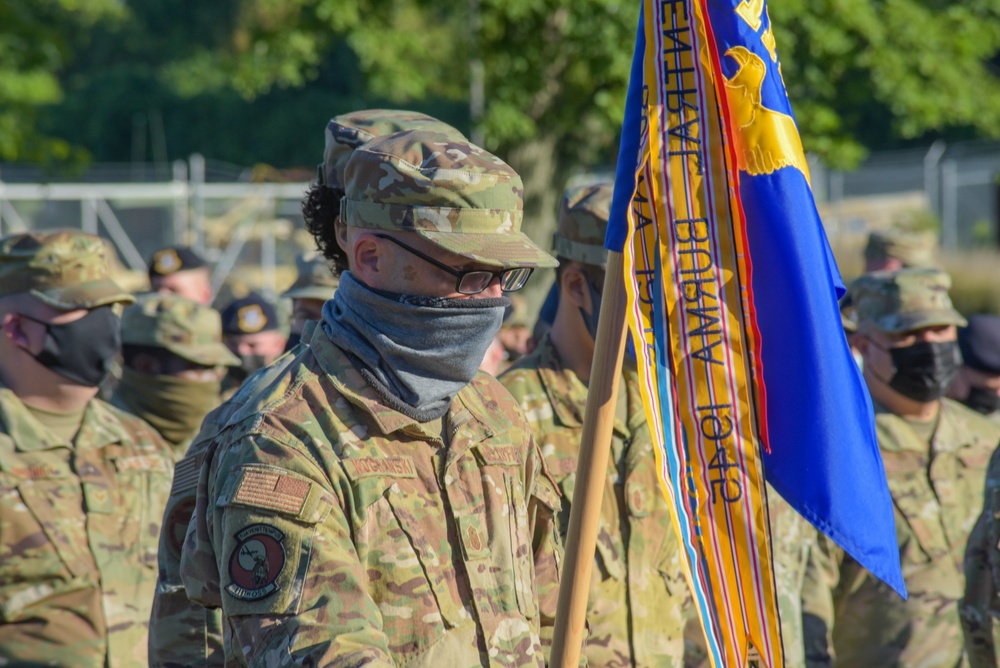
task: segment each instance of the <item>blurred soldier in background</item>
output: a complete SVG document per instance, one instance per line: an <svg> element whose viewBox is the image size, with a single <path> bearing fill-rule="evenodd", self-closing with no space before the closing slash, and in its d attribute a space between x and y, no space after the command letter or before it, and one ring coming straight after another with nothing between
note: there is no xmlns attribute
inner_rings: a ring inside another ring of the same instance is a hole
<svg viewBox="0 0 1000 668"><path fill-rule="evenodd" d="M221 382L225 367L239 366L240 360L223 345L220 316L214 309L177 296L149 294L125 310L122 319L123 354L124 366L121 381L111 401L116 406L143 419L155 428L173 448L177 458L182 457L206 414L221 402Z"/></svg>
<svg viewBox="0 0 1000 668"><path fill-rule="evenodd" d="M16 234L0 239L0 490L0 603L0 666L146 667L147 622L155 583L155 560L162 508L168 494L173 468L170 449L147 424L96 399L97 389L120 345L120 324L116 308L134 299L108 278L107 250L99 238L74 231Z"/></svg>
<svg viewBox="0 0 1000 668"><path fill-rule="evenodd" d="M269 397L266 409L233 419L215 444L207 474L199 478L196 511L182 552L181 573L190 598L223 609L237 661L253 664L460 666L483 665L544 666L541 637L552 625L559 575L554 513L559 501L522 414L496 380L475 370L498 329L507 303L501 291L520 289L534 266L556 264L520 231L522 182L506 164L481 149L439 134L407 131L358 147L346 170L345 218L338 234L351 262L317 329L288 372L259 392Z"/></svg>
<svg viewBox="0 0 1000 668"><path fill-rule="evenodd" d="M936 263L935 258L938 246L937 237L933 232L904 229L895 227L871 232L864 251L865 265L865 272L882 271L895 271L903 268L934 267Z"/></svg>
<svg viewBox="0 0 1000 668"><path fill-rule="evenodd" d="M993 315L976 315L970 317L968 326L958 331L958 340L963 359L963 364L949 390L949 396L995 421L1000 423L1000 317Z"/></svg>
<svg viewBox="0 0 1000 668"><path fill-rule="evenodd" d="M150 665L159 668L193 665L218 665L224 661L220 610L208 610L188 599L179 572L180 551L194 506L198 475L206 460L210 460L212 441L234 416L258 413L273 398L262 390L285 374L311 339L317 322L306 319L299 344L270 365L252 375L234 395L206 417L185 458L179 464L165 514L159 552L160 571L150 628ZM342 196L346 162L356 148L372 137L409 128L410 124L422 127L432 122L446 134L462 137L457 130L424 115L406 111L370 110L341 115L330 120L325 129L326 145L323 164L319 170L321 184L313 185L303 203L303 214L319 248L329 251L323 258L325 274L310 260L309 276L324 276L318 283L323 283L337 265L346 266L343 252L336 244L335 222L339 217L339 203ZM332 203L335 198L336 214Z"/></svg>
<svg viewBox="0 0 1000 668"><path fill-rule="evenodd" d="M224 343L240 360L240 366L232 370L227 377L226 387L227 391L239 386L249 375L270 363L284 351L287 339L281 328L274 306L258 293L252 292L246 297L231 302L221 313Z"/></svg>
<svg viewBox="0 0 1000 668"><path fill-rule="evenodd" d="M333 272L330 262L317 251L301 254L296 258L297 270L297 280L281 296L292 300L292 318L290 326L290 333L285 350L293 349L300 341L306 321L319 321L322 316L322 305L335 294L339 279Z"/></svg>
<svg viewBox="0 0 1000 668"><path fill-rule="evenodd" d="M584 651L590 666L683 666L683 606L687 593L668 507L659 491L652 441L646 422L634 364L625 364L616 412L608 476L603 502L587 616L590 633ZM568 527L571 502L573 495L607 255L603 245L613 188L611 182L572 188L563 195L553 249L560 263L556 279L561 294L554 322L533 353L517 362L500 379L525 412L548 467L563 492L558 524L563 537Z"/></svg>
<svg viewBox="0 0 1000 668"><path fill-rule="evenodd" d="M967 324L949 300L950 276L936 269L906 269L895 272L877 272L857 278L850 289L859 328L852 341L864 357L863 374L875 405L877 435L893 501L900 557L909 599L904 601L838 549L818 553L811 563L803 599L807 658L812 666L831 665L867 668L874 666L960 666L964 645L956 605L963 592L962 555L982 503L985 465L1000 436L1000 428L957 402L941 398L960 365L956 327Z"/></svg>
<svg viewBox="0 0 1000 668"><path fill-rule="evenodd" d="M161 294L174 294L207 306L212 302L211 274L208 265L192 248L181 246L176 246L162 249L154 253L149 264L149 279L152 290Z"/></svg>

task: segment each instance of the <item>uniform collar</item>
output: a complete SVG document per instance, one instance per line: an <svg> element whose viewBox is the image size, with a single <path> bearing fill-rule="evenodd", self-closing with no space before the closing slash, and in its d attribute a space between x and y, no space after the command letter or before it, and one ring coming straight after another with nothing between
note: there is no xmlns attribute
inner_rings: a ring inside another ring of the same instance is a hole
<svg viewBox="0 0 1000 668"><path fill-rule="evenodd" d="M17 450L22 452L43 451L61 447L80 450L100 448L113 443L126 441L126 437L119 421L107 405L95 398L88 403L77 435L73 444L56 436L29 411L21 400L8 388L0 386L0 419L14 443Z"/></svg>
<svg viewBox="0 0 1000 668"><path fill-rule="evenodd" d="M310 338L310 349L331 383L343 399L368 414L383 435L388 436L399 431L426 440L441 442L441 434L430 429L424 424L386 405L380 394L368 383L343 351L330 341L322 327L317 327ZM464 450L478 442L512 426L509 420L499 411L489 409L490 400L482 395L478 386L481 381L479 376L461 390L452 401L443 423L453 440L451 450ZM466 443L467 447L457 447L459 442Z"/></svg>
<svg viewBox="0 0 1000 668"><path fill-rule="evenodd" d="M546 334L536 349L539 377L556 417L564 427L582 428L588 392L588 388L571 369L564 368L549 334ZM627 423L628 410L626 393L623 381L618 394L613 429L622 438L628 438L629 434Z"/></svg>

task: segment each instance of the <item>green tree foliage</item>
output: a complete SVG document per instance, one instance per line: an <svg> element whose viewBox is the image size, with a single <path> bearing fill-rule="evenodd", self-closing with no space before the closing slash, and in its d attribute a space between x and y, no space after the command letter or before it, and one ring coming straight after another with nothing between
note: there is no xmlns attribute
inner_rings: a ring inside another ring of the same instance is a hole
<svg viewBox="0 0 1000 668"><path fill-rule="evenodd" d="M37 131L38 116L41 108L58 103L62 99L63 91L59 76L67 62L74 57L73 43L75 35L92 30L101 23L120 19L123 14L121 5L115 0L4 0L0 5L0 160L26 160L40 162L71 159L80 155L73 152L73 144L64 138L47 136Z"/></svg>
<svg viewBox="0 0 1000 668"><path fill-rule="evenodd" d="M163 119L167 155L175 159L195 150L228 161L308 164L315 160L318 129L324 117L359 107L392 105L430 111L474 134L524 172L531 193L556 185L570 168L613 162L639 3L608 0L167 0L8 0L0 4L0 159L31 159L67 153L70 144L85 147L98 159L127 160L135 143L128 131L137 116ZM770 7L786 80L807 148L837 167L851 166L868 150L941 136L1000 136L1000 85L996 71L1000 49L1000 5L994 0L772 0ZM474 62L482 63L483 114L472 120L467 109Z"/></svg>
<svg viewBox="0 0 1000 668"><path fill-rule="evenodd" d="M1000 81L997 68L1000 51L1000 4L994 0L964 0L958 3L941 0L772 0L769 6L783 68L783 75L808 149L818 153L834 166L851 167L869 149L948 132L1000 138Z"/></svg>

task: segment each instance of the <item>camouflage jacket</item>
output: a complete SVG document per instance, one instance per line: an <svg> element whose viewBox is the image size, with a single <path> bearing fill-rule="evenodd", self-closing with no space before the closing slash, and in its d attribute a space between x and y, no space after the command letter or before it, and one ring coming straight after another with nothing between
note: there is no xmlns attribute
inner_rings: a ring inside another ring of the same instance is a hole
<svg viewBox="0 0 1000 668"><path fill-rule="evenodd" d="M635 369L625 369L617 403L612 444L588 606L589 637L584 651L591 666L613 667L632 666L683 666L683 607L687 592L668 506L659 490L652 441L646 422ZM558 521L563 535L568 527L588 388L572 371L562 368L553 341L546 335L536 350L502 375L501 380L523 409L547 464L564 494Z"/></svg>
<svg viewBox="0 0 1000 668"><path fill-rule="evenodd" d="M188 599L180 575L180 554L195 505L198 478L212 442L230 420L249 403L251 413L261 410L257 398L268 399L254 391L256 387L265 388L286 372L305 345L301 343L296 349L281 356L270 365L252 374L232 397L207 415L199 431L177 466L163 518L163 530L160 536L158 558L159 570L149 629L149 664L151 668L168 668L186 666L222 666L225 662L221 624L221 612L217 609L208 609ZM311 336L316 323L311 321L306 323L303 335L305 341Z"/></svg>
<svg viewBox="0 0 1000 668"><path fill-rule="evenodd" d="M210 448L198 483L197 504L182 551L181 576L190 599L223 610L227 662L264 666L298 663L329 666L544 666L542 638L551 630L556 605L560 560L554 513L560 502L524 419L511 398L493 378L481 373L457 395L442 422L448 437L387 407L340 350L318 329L285 375L260 390L260 410L237 413Z"/></svg>
<svg viewBox="0 0 1000 668"><path fill-rule="evenodd" d="M105 668L146 666L147 625L156 577L156 551L163 505L167 497L174 469L169 446L145 423L96 399L89 403L73 444L59 439L41 424L9 389L0 387L0 592L0 665L44 665Z"/></svg>
<svg viewBox="0 0 1000 668"><path fill-rule="evenodd" d="M1000 448L992 454L987 470L983 510L969 539L965 559L965 594L960 604L960 613L965 639L965 646L972 668L994 668L998 663L997 648L1000 637L1000 546Z"/></svg>
<svg viewBox="0 0 1000 668"><path fill-rule="evenodd" d="M803 600L807 660L814 666L831 665L835 657L837 666L961 666L963 647L957 604L964 591L963 559L966 544L981 507L986 463L1000 435L1000 430L978 414L956 402L944 398L935 432L929 444L920 438L904 420L876 406L877 435L895 511L895 522L903 574L910 598L904 601L840 550L826 548L810 564Z"/></svg>

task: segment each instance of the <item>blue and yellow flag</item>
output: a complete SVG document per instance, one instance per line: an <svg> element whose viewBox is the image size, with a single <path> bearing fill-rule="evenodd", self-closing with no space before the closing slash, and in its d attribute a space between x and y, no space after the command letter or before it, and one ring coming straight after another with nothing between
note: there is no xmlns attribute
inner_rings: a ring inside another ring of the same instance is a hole
<svg viewBox="0 0 1000 668"><path fill-rule="evenodd" d="M689 580L714 666L744 666L753 656L772 668L783 665L766 506L765 478L797 510L879 578L905 596L896 544L892 506L876 441L871 400L844 339L837 301L844 288L813 202L805 156L782 81L776 45L764 0L644 0L636 43L607 247L624 253L629 324L640 367L647 418L658 443L658 463L663 491L672 507Z"/></svg>

